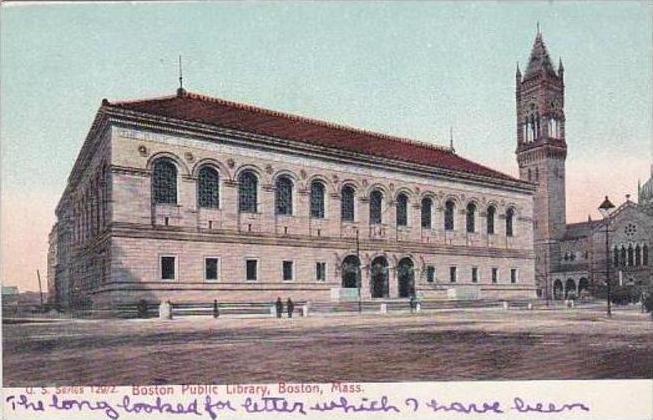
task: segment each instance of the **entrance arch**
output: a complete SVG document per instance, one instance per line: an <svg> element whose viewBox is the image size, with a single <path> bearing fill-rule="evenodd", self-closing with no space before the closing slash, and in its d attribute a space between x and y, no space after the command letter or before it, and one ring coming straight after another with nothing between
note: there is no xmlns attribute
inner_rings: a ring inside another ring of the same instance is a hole
<svg viewBox="0 0 653 420"><path fill-rule="evenodd" d="M571 291L575 296L576 294L576 286L575 282L572 278L568 278L566 282L565 287L565 298L568 298Z"/></svg>
<svg viewBox="0 0 653 420"><path fill-rule="evenodd" d="M563 285L560 279L556 279L554 282L553 292L553 296L555 300L559 300L562 299L563 293Z"/></svg>
<svg viewBox="0 0 653 420"><path fill-rule="evenodd" d="M414 264L410 258L404 258L399 261L397 267L397 273L398 283L399 297L403 298L410 297L414 292Z"/></svg>
<svg viewBox="0 0 653 420"><path fill-rule="evenodd" d="M357 256L353 255L349 255L343 260L341 268L342 284L342 288L358 288L358 279L360 267L360 260Z"/></svg>
<svg viewBox="0 0 653 420"><path fill-rule="evenodd" d="M589 292L589 283L587 278L581 278L579 281L578 289L578 293L579 297L581 293L583 290L587 290L585 291Z"/></svg>
<svg viewBox="0 0 653 420"><path fill-rule="evenodd" d="M371 264L371 298L385 298L389 297L389 285L388 262L386 258L382 256L379 256L374 259Z"/></svg>

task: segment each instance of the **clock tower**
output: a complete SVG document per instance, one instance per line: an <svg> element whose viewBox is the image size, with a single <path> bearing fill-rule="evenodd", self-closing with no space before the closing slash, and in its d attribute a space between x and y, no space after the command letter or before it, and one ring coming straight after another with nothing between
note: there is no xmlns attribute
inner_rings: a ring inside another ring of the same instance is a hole
<svg viewBox="0 0 653 420"><path fill-rule="evenodd" d="M564 91L564 70L560 59L557 72L553 66L541 34L538 30L523 77L518 66L516 73L516 121L517 147L516 152L520 178L536 184L533 214L534 249L536 254L536 276L541 292L551 294L546 286L546 273L550 273L560 259L558 242L564 234L566 228L565 187L565 162L567 151L565 136Z"/></svg>

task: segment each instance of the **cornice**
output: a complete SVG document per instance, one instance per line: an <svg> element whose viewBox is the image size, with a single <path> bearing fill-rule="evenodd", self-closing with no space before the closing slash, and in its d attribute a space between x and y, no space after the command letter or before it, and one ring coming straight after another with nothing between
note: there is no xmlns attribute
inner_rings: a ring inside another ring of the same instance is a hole
<svg viewBox="0 0 653 420"><path fill-rule="evenodd" d="M533 194L535 189L532 185L519 180L506 180L472 174L467 172L457 171L417 164L410 162L366 155L297 141L222 128L207 124L191 122L150 115L116 108L108 108L104 111L108 115L111 123L120 126L136 129L147 129L165 134L191 137L211 142L217 141L241 147L254 148L285 154L292 154L303 157L313 158L317 157L337 163L347 163L377 169L389 169L398 172L430 178L434 176L451 179L463 183L480 186L488 186L504 190L526 194Z"/></svg>

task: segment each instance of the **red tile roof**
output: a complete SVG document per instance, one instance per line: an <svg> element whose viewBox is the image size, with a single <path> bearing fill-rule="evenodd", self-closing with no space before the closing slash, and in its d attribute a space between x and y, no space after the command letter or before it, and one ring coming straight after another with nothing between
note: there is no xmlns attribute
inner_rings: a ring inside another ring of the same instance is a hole
<svg viewBox="0 0 653 420"><path fill-rule="evenodd" d="M150 99L114 102L103 101L103 105L158 116L192 122L202 123L225 128L307 143L315 145L439 168L473 174L502 180L519 181L517 179L461 157L446 148L403 138L376 133L283 113L188 92L181 91L177 95Z"/></svg>

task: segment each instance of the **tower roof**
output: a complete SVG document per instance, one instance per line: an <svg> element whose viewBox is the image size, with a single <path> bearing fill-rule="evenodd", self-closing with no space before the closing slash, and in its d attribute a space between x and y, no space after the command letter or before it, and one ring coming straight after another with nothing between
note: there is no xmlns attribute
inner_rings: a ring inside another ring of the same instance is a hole
<svg viewBox="0 0 653 420"><path fill-rule="evenodd" d="M542 34L538 32L532 47L528 65L525 73L524 78L528 78L535 75L542 73L557 77L556 73L554 69L548 52L542 37Z"/></svg>

